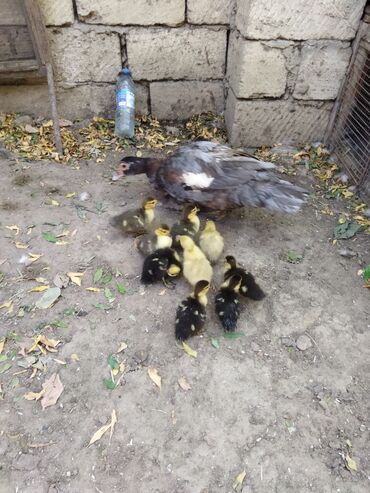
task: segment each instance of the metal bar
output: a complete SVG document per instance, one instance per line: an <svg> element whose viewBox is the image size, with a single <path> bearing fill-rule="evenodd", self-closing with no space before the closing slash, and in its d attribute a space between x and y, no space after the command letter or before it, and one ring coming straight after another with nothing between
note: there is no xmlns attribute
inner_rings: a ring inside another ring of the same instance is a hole
<svg viewBox="0 0 370 493"><path fill-rule="evenodd" d="M352 46L352 56L348 67L346 73L346 77L343 78L340 89L332 110L327 128L325 134L324 139L324 143L327 145L329 141L330 135L333 129L334 123L340 107L340 104L344 95L345 86L349 75L355 62L357 53L359 49L360 42L367 26L365 23L361 22Z"/></svg>

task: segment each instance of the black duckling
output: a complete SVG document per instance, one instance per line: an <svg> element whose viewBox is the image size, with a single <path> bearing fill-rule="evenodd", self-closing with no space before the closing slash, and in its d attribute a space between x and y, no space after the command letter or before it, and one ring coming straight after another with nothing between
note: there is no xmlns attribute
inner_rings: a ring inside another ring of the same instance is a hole
<svg viewBox="0 0 370 493"><path fill-rule="evenodd" d="M213 274L213 270L207 258L200 248L194 243L193 239L185 235L177 237L183 250L183 274L187 281L194 286L199 282L197 281L206 280L211 283Z"/></svg>
<svg viewBox="0 0 370 493"><path fill-rule="evenodd" d="M148 256L144 261L142 272L141 281L145 284L150 284L158 281L162 281L166 287L172 287L172 282L168 281L170 277L176 277L181 273L182 269L178 254L170 248L164 248L157 250Z"/></svg>
<svg viewBox="0 0 370 493"><path fill-rule="evenodd" d="M242 278L236 274L228 278L221 286L221 288L216 295L215 300L215 310L225 331L228 332L235 331L237 323L240 313L240 309L238 295L241 284Z"/></svg>
<svg viewBox="0 0 370 493"><path fill-rule="evenodd" d="M201 280L195 285L194 292L185 300L181 302L177 309L175 327L175 336L177 340L184 341L200 332L203 327L206 320L206 316L207 294L210 286L209 282L205 280Z"/></svg>
<svg viewBox="0 0 370 493"><path fill-rule="evenodd" d="M150 183L155 189L163 191L178 202L187 202L195 204L206 210L224 211L241 207L263 207L275 211L290 213L297 212L307 200L308 194L304 189L280 178L275 172L276 167L273 163L261 161L241 150L231 148L225 145L207 141L198 141L181 146L171 155L161 159L157 158L148 158L126 157L122 160L113 179L118 179L124 176L145 173L149 179Z"/></svg>
<svg viewBox="0 0 370 493"><path fill-rule="evenodd" d="M193 205L186 205L183 211L183 215L182 219L174 224L171 229L171 234L175 243L176 241L176 237L181 235L185 235L189 236L193 238L198 232L200 227L200 220L197 214L199 210L197 206Z"/></svg>
<svg viewBox="0 0 370 493"><path fill-rule="evenodd" d="M124 212L116 216L111 219L111 224L126 233L135 235L139 235L143 234L147 231L154 219L154 211L157 201L155 198L148 198L143 201L142 207L140 209L124 211Z"/></svg>
<svg viewBox="0 0 370 493"><path fill-rule="evenodd" d="M156 228L154 234L150 234L142 236L137 242L137 247L140 252L145 255L148 255L159 249L168 248L172 247L172 238L170 235L170 228L165 223Z"/></svg>
<svg viewBox="0 0 370 493"><path fill-rule="evenodd" d="M223 251L224 247L224 240L221 234L217 231L216 226L213 220L208 219L204 228L199 237L199 245L201 249L205 254L211 263L215 264L220 257Z"/></svg>
<svg viewBox="0 0 370 493"><path fill-rule="evenodd" d="M235 275L239 275L241 278L241 283L239 293L244 296L257 301L263 299L266 295L260 287L256 282L254 277L251 273L247 273L245 269L237 265L236 260L233 256L227 256L225 260L224 267L224 279L226 280Z"/></svg>

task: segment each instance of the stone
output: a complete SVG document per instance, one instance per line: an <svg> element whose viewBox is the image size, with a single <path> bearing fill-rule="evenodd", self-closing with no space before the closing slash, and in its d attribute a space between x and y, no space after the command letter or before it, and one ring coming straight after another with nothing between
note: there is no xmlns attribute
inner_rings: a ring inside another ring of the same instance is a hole
<svg viewBox="0 0 370 493"><path fill-rule="evenodd" d="M281 338L281 344L285 346L286 347L296 347L296 343L294 339L293 338L289 336L286 336Z"/></svg>
<svg viewBox="0 0 370 493"><path fill-rule="evenodd" d="M189 23L194 24L229 24L232 10L234 5L234 0L187 0L187 19Z"/></svg>
<svg viewBox="0 0 370 493"><path fill-rule="evenodd" d="M185 21L185 0L135 0L135 3L131 0L76 0L77 11L80 20L87 23L98 24L121 25L150 25L159 24L175 26Z"/></svg>
<svg viewBox="0 0 370 493"><path fill-rule="evenodd" d="M196 79L223 78L225 65L226 43L226 30L222 28L195 28L184 27L176 29L156 28L137 28L130 31L126 38L128 59L135 79L141 80L184 79L188 80Z"/></svg>
<svg viewBox="0 0 370 493"><path fill-rule="evenodd" d="M79 119L90 118L97 115L113 118L115 110L115 88L114 84L80 84L82 85L64 87L60 86L56 88L58 107L60 117L64 117L72 120ZM33 112L39 116L50 119L50 104L47 87L46 85L20 85L0 86L0 107L7 112ZM136 113L144 115L148 114L148 88L143 84L136 84Z"/></svg>
<svg viewBox="0 0 370 493"><path fill-rule="evenodd" d="M331 102L315 102L309 103L290 100L256 100L252 101L238 100L230 89L229 91L226 104L225 118L230 144L254 147L269 146L279 143L296 145L323 138L328 123L331 110L333 106Z"/></svg>
<svg viewBox="0 0 370 493"><path fill-rule="evenodd" d="M175 82L154 82L150 84L151 113L159 119L168 120L184 120L195 114L208 111L219 113L223 111L224 107L224 98L223 85L222 81L211 81L207 82L189 81L179 81Z"/></svg>
<svg viewBox="0 0 370 493"><path fill-rule="evenodd" d="M27 124L24 127L24 131L27 133L32 134L36 134L38 133L38 129L35 127L31 125Z"/></svg>
<svg viewBox="0 0 370 493"><path fill-rule="evenodd" d="M33 119L31 116L27 115L18 115L14 120L15 125L20 126L28 125L32 125L33 123Z"/></svg>
<svg viewBox="0 0 370 493"><path fill-rule="evenodd" d="M54 62L56 80L66 83L93 82L115 82L119 71L121 67L121 55L120 40L118 35L114 33L100 33L93 30L86 32L80 29L74 28L67 28L63 29L54 29L48 31L51 51Z"/></svg>
<svg viewBox="0 0 370 493"><path fill-rule="evenodd" d="M287 69L285 65L285 58L281 49L269 47L262 42L245 40L240 36L233 35L230 44L229 51L228 74L231 86L235 95L239 98L243 98L280 97L285 93L287 81Z"/></svg>
<svg viewBox="0 0 370 493"><path fill-rule="evenodd" d="M297 348L301 351L305 351L311 347L312 347L312 342L310 338L306 335L302 334L304 335L299 336L296 342L296 344Z"/></svg>
<svg viewBox="0 0 370 493"><path fill-rule="evenodd" d="M275 39L279 38L299 40L316 39L327 39L350 40L355 37L363 11L366 0L341 0L335 3L331 0L317 0L311 3L304 0L282 0L278 2L272 2L268 0L237 0L236 23L238 29L242 35L250 39Z"/></svg>
<svg viewBox="0 0 370 493"><path fill-rule="evenodd" d="M39 0L40 7L44 18L45 25L50 26L56 26L69 25L74 22L74 16L73 5L72 0Z"/></svg>
<svg viewBox="0 0 370 493"><path fill-rule="evenodd" d="M318 100L334 99L336 98L347 69L351 54L351 49L349 43L343 42L324 41L322 42L307 42L303 44L301 55L302 58L293 95L295 99Z"/></svg>

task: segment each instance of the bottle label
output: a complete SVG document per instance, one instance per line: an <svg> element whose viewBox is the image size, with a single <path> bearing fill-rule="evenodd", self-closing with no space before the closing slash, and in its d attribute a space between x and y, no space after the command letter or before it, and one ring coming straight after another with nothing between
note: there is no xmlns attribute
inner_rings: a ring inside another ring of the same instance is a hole
<svg viewBox="0 0 370 493"><path fill-rule="evenodd" d="M117 106L120 108L128 107L126 108L134 109L135 105L135 97L134 93L127 89L119 89L116 94L116 98Z"/></svg>

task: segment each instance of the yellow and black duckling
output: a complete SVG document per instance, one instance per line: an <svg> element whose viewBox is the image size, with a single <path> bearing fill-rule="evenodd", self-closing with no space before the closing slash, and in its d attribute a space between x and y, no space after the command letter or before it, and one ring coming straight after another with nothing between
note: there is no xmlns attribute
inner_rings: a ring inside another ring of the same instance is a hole
<svg viewBox="0 0 370 493"><path fill-rule="evenodd" d="M222 285L215 298L215 310L225 331L228 332L235 331L240 313L238 294L241 286L242 279L237 273L228 278Z"/></svg>
<svg viewBox="0 0 370 493"><path fill-rule="evenodd" d="M181 235L185 235L193 237L198 233L200 226L200 220L198 216L198 207L194 205L186 205L183 211L183 215L182 219L174 224L171 229L171 234L175 242L176 237Z"/></svg>
<svg viewBox="0 0 370 493"><path fill-rule="evenodd" d="M176 339L180 341L184 341L200 332L203 327L206 320L206 315L207 295L210 285L210 283L206 280L201 280L196 283L193 293L185 300L181 302L177 309L176 315L175 334Z"/></svg>
<svg viewBox="0 0 370 493"><path fill-rule="evenodd" d="M124 232L129 234L138 235L144 234L148 230L154 219L154 210L158 200L151 197L144 200L141 208L139 209L126 211L112 218L111 223L114 226L120 228Z"/></svg>
<svg viewBox="0 0 370 493"><path fill-rule="evenodd" d="M199 240L199 244L201 249L205 254L211 263L216 263L220 257L223 251L224 247L224 242L223 238L219 232L217 231L216 226L213 220L207 220L205 226L203 230L200 234Z"/></svg>
<svg viewBox="0 0 370 493"><path fill-rule="evenodd" d="M187 281L194 286L201 280L207 280L210 284L213 274L213 270L207 258L200 248L195 244L193 239L185 235L180 235L178 239L183 250L183 274Z"/></svg>
<svg viewBox="0 0 370 493"><path fill-rule="evenodd" d="M140 238L137 242L137 247L140 252L145 255L148 255L159 249L168 248L172 247L172 238L170 235L170 228L165 224L163 224L154 230L154 234L147 234Z"/></svg>
<svg viewBox="0 0 370 493"><path fill-rule="evenodd" d="M244 296L254 300L262 300L266 295L260 287L256 282L254 277L251 273L247 273L245 269L240 266L238 266L235 257L231 256L227 256L225 259L224 268L224 279L225 281L231 277L238 274L241 278L241 282L239 290L239 293Z"/></svg>
<svg viewBox="0 0 370 493"><path fill-rule="evenodd" d="M172 287L172 282L169 282L169 278L178 276L181 272L182 268L178 254L170 248L164 248L157 250L148 256L147 256L144 262L142 272L141 281L145 284L150 284L158 281L162 281L166 287Z"/></svg>

